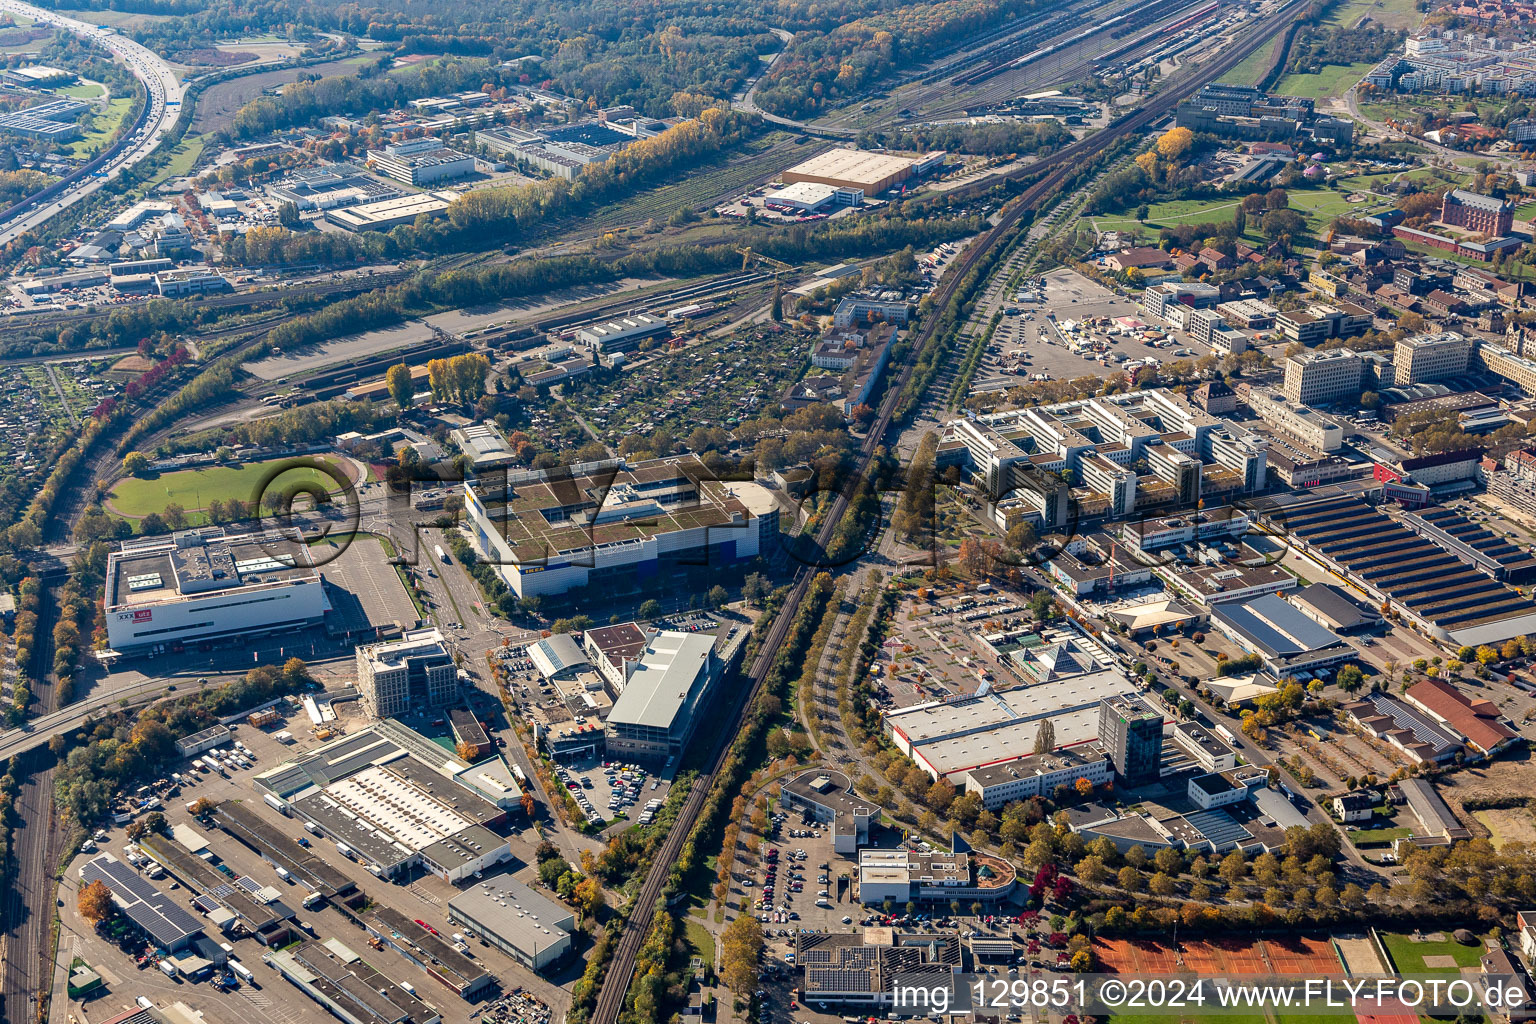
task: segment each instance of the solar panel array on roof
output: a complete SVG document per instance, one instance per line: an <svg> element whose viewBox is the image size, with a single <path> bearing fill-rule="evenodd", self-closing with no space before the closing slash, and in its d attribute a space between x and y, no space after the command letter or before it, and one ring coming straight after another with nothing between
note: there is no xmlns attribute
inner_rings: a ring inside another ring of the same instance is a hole
<svg viewBox="0 0 1536 1024"><path fill-rule="evenodd" d="M81 877L86 883L101 881L110 889L126 915L160 946L174 950L202 929L200 923L175 902L144 879L132 867L103 852L81 868Z"/></svg>
<svg viewBox="0 0 1536 1024"><path fill-rule="evenodd" d="M1222 809L1192 811L1183 817L1219 849L1243 843L1253 838L1252 834Z"/></svg>

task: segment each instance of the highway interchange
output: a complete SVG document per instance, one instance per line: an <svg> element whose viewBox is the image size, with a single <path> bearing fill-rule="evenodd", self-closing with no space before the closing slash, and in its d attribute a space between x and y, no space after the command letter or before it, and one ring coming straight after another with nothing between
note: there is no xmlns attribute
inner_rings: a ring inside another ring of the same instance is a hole
<svg viewBox="0 0 1536 1024"><path fill-rule="evenodd" d="M152 155L172 129L179 116L185 89L177 73L163 60L148 49L105 26L90 24L16 0L0 0L0 10L73 33L111 52L114 57L130 69L147 90L150 105L128 142L101 168L75 182L43 205L24 211L0 228L0 245L7 244L28 231L34 229L101 188L103 184Z"/></svg>

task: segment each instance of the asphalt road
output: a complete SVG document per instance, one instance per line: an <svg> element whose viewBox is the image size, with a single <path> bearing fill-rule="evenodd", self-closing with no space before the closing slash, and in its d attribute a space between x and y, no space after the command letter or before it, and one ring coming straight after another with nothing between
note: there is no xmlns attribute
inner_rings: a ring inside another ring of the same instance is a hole
<svg viewBox="0 0 1536 1024"><path fill-rule="evenodd" d="M109 29L81 21L16 0L0 0L0 9L70 32L110 51L115 59L127 66L146 87L150 104L147 119L128 145L100 171L83 179L43 206L25 212L0 230L0 244L7 243L29 230L36 228L100 188L103 184L151 155L171 130L180 113L184 90L179 78L169 65L147 48Z"/></svg>

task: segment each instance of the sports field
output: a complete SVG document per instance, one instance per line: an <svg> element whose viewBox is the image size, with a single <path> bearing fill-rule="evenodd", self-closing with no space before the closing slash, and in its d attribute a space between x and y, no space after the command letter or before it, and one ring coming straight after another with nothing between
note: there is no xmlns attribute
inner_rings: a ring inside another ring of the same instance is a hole
<svg viewBox="0 0 1536 1024"><path fill-rule="evenodd" d="M1289 936L1277 938L1255 939L1236 937L1184 940L1175 945L1167 939L1095 939L1094 954L1106 973L1147 974L1192 973L1203 976L1278 975L1319 975L1341 973L1342 965L1329 939L1319 936Z"/></svg>
<svg viewBox="0 0 1536 1024"><path fill-rule="evenodd" d="M112 511L131 518L140 518L152 512L161 512L169 504L179 504L189 513L206 508L211 500L255 502L261 499L263 485L270 483L270 489L290 490L298 488L322 487L333 493L341 490L336 480L317 469L297 464L295 459L280 459L266 462L178 471L151 478L127 478L119 482L108 497L108 504ZM322 459L350 478L353 472L349 463L329 457Z"/></svg>
<svg viewBox="0 0 1536 1024"><path fill-rule="evenodd" d="M1462 967L1476 967L1479 963L1485 948L1481 942L1464 946L1448 936L1430 941L1416 941L1413 936L1402 933L1381 933L1381 939L1398 972L1405 975L1434 974L1459 974Z"/></svg>

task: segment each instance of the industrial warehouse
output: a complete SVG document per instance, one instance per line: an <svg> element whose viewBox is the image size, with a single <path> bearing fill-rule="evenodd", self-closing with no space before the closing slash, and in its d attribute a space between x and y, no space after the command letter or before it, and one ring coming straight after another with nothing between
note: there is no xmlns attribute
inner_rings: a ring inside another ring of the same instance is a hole
<svg viewBox="0 0 1536 1024"><path fill-rule="evenodd" d="M470 768L442 748L395 721L385 720L257 776L254 781L275 808L303 819L307 830L332 838L340 852L359 861L378 877L390 878L418 864L447 881L458 883L509 859L508 843L486 827L505 821L507 810L486 800L456 778Z"/></svg>
<svg viewBox="0 0 1536 1024"><path fill-rule="evenodd" d="M780 177L786 185L807 182L831 186L836 189L859 190L863 196L874 197L891 189L907 180L924 174L943 164L946 154L942 152L930 153L916 159L902 156L854 149L836 148L820 154L784 171Z"/></svg>
<svg viewBox="0 0 1536 1024"><path fill-rule="evenodd" d="M107 555L105 614L109 646L116 653L146 652L170 644L240 635L248 636L289 630L321 622L328 607L319 571L314 566L306 545L292 537L269 534L230 536L215 527L124 541L121 550Z"/></svg>
<svg viewBox="0 0 1536 1024"><path fill-rule="evenodd" d="M468 525L478 549L518 597L559 595L578 587L601 584L611 596L647 586L666 586L668 581L734 564L771 552L778 533L778 509L770 492L753 481L720 482L697 458L653 460L631 466L619 459L560 471L531 471L507 475L505 483L467 482L464 489Z"/></svg>

